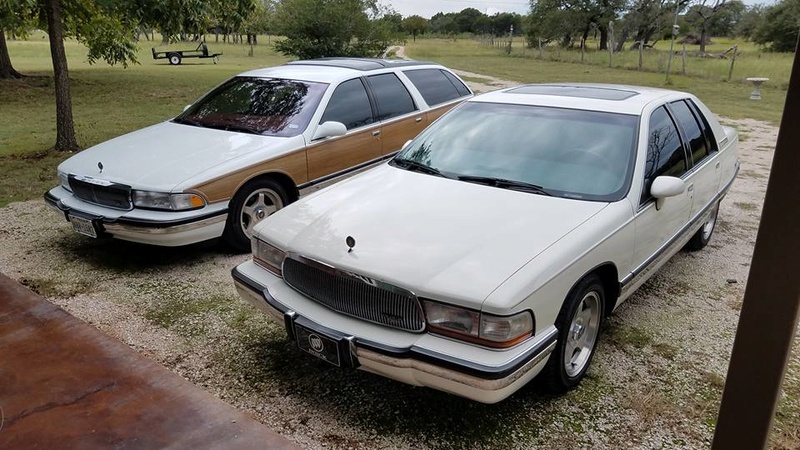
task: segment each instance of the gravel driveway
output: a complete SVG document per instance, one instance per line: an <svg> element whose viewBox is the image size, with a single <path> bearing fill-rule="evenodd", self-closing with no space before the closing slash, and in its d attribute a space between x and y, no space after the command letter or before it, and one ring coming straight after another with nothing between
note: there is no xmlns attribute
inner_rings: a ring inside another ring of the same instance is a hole
<svg viewBox="0 0 800 450"><path fill-rule="evenodd" d="M710 444L748 272L778 128L753 120L732 122L741 132L741 173L721 207L716 233L706 250L695 253L680 252L606 322L592 368L581 387L561 397L549 396L533 383L499 405L482 405L428 389L411 387L363 372L336 369L295 350L281 327L270 323L236 296L229 273L231 268L249 256L225 254L210 244L177 249L153 248L109 240L94 241L77 235L40 201L14 203L0 209L0 270L72 313L211 392L307 448L545 448L704 448ZM775 448L800 448L800 348L795 344L772 443Z"/></svg>

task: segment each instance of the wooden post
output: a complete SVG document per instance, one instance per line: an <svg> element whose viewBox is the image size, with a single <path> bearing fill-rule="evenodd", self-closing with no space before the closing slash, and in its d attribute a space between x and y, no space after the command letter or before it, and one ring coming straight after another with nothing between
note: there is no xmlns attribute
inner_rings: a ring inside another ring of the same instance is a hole
<svg viewBox="0 0 800 450"><path fill-rule="evenodd" d="M684 75L686 74L686 45L684 41L682 49L682 63L681 74Z"/></svg>
<svg viewBox="0 0 800 450"><path fill-rule="evenodd" d="M638 66L638 70L641 71L643 66L643 50L645 42L644 40L643 40L639 42L639 55Z"/></svg>
<svg viewBox="0 0 800 450"><path fill-rule="evenodd" d="M609 21L608 27L609 29L609 33L610 37L608 45L609 51L609 67L613 67L613 56L614 50L613 52L614 44L614 30L613 21Z"/></svg>
<svg viewBox="0 0 800 450"><path fill-rule="evenodd" d="M542 46L542 41L540 36L538 39L539 58L539 59L543 59Z"/></svg>
<svg viewBox="0 0 800 450"><path fill-rule="evenodd" d="M585 39L583 38L581 38L581 43L580 47L581 51L581 57L580 61L582 65L584 63L585 53Z"/></svg>
<svg viewBox="0 0 800 450"><path fill-rule="evenodd" d="M729 83L731 81L734 68L735 61L736 59L736 55L738 51L738 45L734 45L733 48L733 54L729 68L728 79Z"/></svg>

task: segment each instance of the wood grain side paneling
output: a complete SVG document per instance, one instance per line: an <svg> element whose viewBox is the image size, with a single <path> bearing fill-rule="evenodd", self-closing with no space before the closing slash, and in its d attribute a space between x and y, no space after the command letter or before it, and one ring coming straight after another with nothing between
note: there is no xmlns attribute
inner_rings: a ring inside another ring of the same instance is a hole
<svg viewBox="0 0 800 450"><path fill-rule="evenodd" d="M289 154L244 168L202 184L193 187L189 190L198 192L205 196L210 203L229 200L244 183L256 176L267 173L278 173L288 176L297 185L308 181L307 166L305 148Z"/></svg>
<svg viewBox="0 0 800 450"><path fill-rule="evenodd" d="M308 179L313 180L340 171L381 156L381 126L375 126L335 138L330 138L307 148L308 174ZM378 131L378 135L372 134Z"/></svg>
<svg viewBox="0 0 800 450"><path fill-rule="evenodd" d="M417 136L428 124L427 113L421 112L406 118L384 124L381 132L382 140L382 155L390 154L399 150L405 142Z"/></svg>

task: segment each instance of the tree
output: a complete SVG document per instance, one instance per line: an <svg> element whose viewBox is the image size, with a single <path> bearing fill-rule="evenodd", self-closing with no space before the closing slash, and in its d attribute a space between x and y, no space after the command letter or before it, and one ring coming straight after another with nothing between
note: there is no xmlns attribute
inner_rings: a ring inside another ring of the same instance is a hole
<svg viewBox="0 0 800 450"><path fill-rule="evenodd" d="M627 40L633 33L634 49L640 45L647 45L652 41L660 39L663 34L669 30L674 20L676 7L680 8L685 6L664 0L637 0L631 4L620 25L620 34L616 41L615 51L622 51Z"/></svg>
<svg viewBox="0 0 800 450"><path fill-rule="evenodd" d="M413 15L403 19L402 23L403 29L406 33L412 34L414 42L418 34L423 34L427 31L428 27L428 20L418 15Z"/></svg>
<svg viewBox="0 0 800 450"><path fill-rule="evenodd" d="M624 0L531 0L531 14L529 23L528 38L529 45L535 45L535 41L539 39L548 41L560 38L563 46L570 46L573 36L580 36L583 41L593 29L600 33L600 50L606 50L608 43L608 23L616 18L625 6Z"/></svg>
<svg viewBox="0 0 800 450"><path fill-rule="evenodd" d="M704 53L709 39L710 31L716 19L722 14L728 10L730 4L725 0L700 0L690 7L685 17L686 23L695 30L699 32L700 52Z"/></svg>
<svg viewBox="0 0 800 450"><path fill-rule="evenodd" d="M752 5L754 6L747 7L736 24L734 31L734 36L741 37L748 39L753 39L754 34L764 17L765 7L762 5Z"/></svg>
<svg viewBox="0 0 800 450"><path fill-rule="evenodd" d="M756 29L753 36L753 41L759 44L767 46L769 50L780 52L790 52L794 50L798 40L798 33L800 30L800 0L784 0L777 4L769 7L764 11L764 18Z"/></svg>
<svg viewBox="0 0 800 450"><path fill-rule="evenodd" d="M19 78L23 75L15 70L11 62L5 37L5 32L9 31L18 35L23 35L27 33L27 28L35 23L35 17L36 5L35 0L0 0L0 79Z"/></svg>
<svg viewBox="0 0 800 450"><path fill-rule="evenodd" d="M380 10L375 0L283 0L277 10L276 17L280 27L279 31L287 38L276 43L275 48L281 53L305 59L323 57L348 56L376 56L382 53L391 41L391 31L385 22L379 22Z"/></svg>

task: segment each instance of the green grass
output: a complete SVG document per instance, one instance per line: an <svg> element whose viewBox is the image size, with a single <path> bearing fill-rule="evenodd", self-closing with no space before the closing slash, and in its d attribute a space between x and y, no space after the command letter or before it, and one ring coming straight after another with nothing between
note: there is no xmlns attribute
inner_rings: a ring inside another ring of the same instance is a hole
<svg viewBox="0 0 800 450"><path fill-rule="evenodd" d="M753 87L745 82L723 81L718 77L685 76L674 73L679 69L673 60L673 73L667 85L664 72L630 70L625 68L608 68L608 53L588 52L586 63L581 64L579 50L552 50L562 60L537 59L535 50L527 49L524 54L515 50L509 58L503 50L469 39L451 40L435 39L419 39L414 43L407 43L406 55L416 59L437 61L450 67L525 83L566 81L629 84L671 88L690 92L696 95L717 114L735 119L752 118L778 124L781 118L792 61L792 54L763 55L781 63L767 64L781 67L780 75L773 75L774 79L762 86L762 101L748 100ZM747 59L743 56L737 59L737 64ZM705 63L719 60L698 60ZM522 49L522 41L517 44Z"/></svg>

